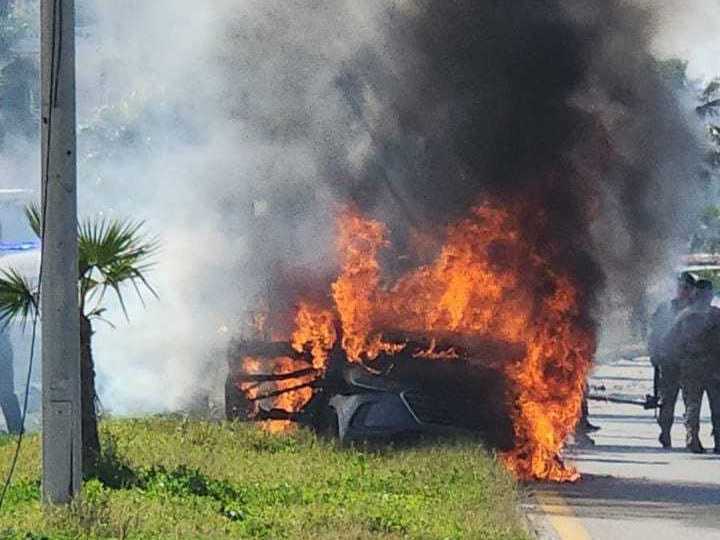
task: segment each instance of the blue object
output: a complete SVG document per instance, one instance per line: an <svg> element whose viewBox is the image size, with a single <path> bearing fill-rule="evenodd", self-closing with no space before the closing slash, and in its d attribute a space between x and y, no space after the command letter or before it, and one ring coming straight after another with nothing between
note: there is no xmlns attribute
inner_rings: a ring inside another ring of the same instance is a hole
<svg viewBox="0 0 720 540"><path fill-rule="evenodd" d="M38 239L34 241L16 242L0 242L0 252L9 252L28 251L40 248L40 243Z"/></svg>

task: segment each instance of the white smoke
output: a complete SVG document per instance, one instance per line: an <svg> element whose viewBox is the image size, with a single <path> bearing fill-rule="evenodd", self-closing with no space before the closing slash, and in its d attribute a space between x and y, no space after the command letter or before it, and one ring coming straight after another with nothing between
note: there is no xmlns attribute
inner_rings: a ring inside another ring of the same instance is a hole
<svg viewBox="0 0 720 540"><path fill-rule="evenodd" d="M150 279L160 295L157 300L146 294L146 308L127 291L130 322L126 323L116 303L107 316L116 326L115 330L97 322L94 343L100 398L105 406L120 413L172 409L206 386L216 386L224 364L224 347L239 325L239 319L263 296L269 279L258 260L293 259L299 266L318 271L318 265L331 266L332 195L318 177L329 173L320 169L328 151L348 151L347 162L361 162L368 142L363 127L357 125L334 81L343 64L365 45L381 50L385 8L411 9L412 2L385 0L288 1L279 3L262 0L125 0L121 2L78 0L77 76L78 85L80 213L87 216L100 214L146 220L147 231L159 235L163 248ZM660 17L654 42L658 56L688 58L692 77L709 78L720 74L720 5L712 0L693 0L686 2L652 2ZM6 147L0 158L4 182L38 177L38 149L22 141ZM256 226L254 201L270 201L262 245L248 232ZM279 192L307 199L305 207L291 206L289 216Z"/></svg>
<svg viewBox="0 0 720 540"><path fill-rule="evenodd" d="M333 84L342 60L372 38L369 4L361 8L351 2L321 3L289 2L279 6L260 1L218 1L203 3L186 0L130 0L120 3L87 0L80 4L79 19L84 22L78 43L78 100L81 160L80 167L81 212L146 219L148 231L158 233L164 247L150 278L161 298L148 297L146 310L134 299L128 304L129 325L116 307L108 315L117 326L114 330L99 323L94 341L101 402L117 412L172 409L208 387L218 388L223 372L227 339L235 334L245 313L263 299L270 276L264 274L273 259L289 258L316 271L331 242L330 196L319 180L318 159L332 141L322 141L336 123L340 140L346 113ZM308 197L307 208L292 207L290 217L284 208L273 207L278 191ZM265 206L270 199L261 246L257 242L254 202Z"/></svg>
<svg viewBox="0 0 720 540"><path fill-rule="evenodd" d="M280 6L260 1L198 3L189 1L163 0L150 3L136 0L117 5L99 1L85 2L88 36L79 43L79 64L81 117L92 117L105 107L110 127L134 123L143 141L132 140L131 148L141 147L139 154L117 155L83 171L85 186L96 175L97 185L87 206L148 219L148 228L161 234L165 249L153 277L162 298L150 301L147 310L131 305L132 323L113 330L102 328L95 339L103 401L117 410L173 408L207 382L209 364L222 368L224 341L236 331L239 317L262 296L269 276L254 275L262 266L246 264L247 259L273 259L273 253L317 271L317 261L329 256L330 209L320 216L304 216L287 223L282 211L272 207L268 246L256 246L243 232L252 217L252 202L280 189L295 194L311 190L308 212L323 212L321 203L333 200L320 181L319 158L330 148L351 149L348 161L361 161L366 141L362 127L355 126L333 82L339 70L361 47L375 43L381 49L381 11L393 2L287 2ZM710 0L694 0L681 6L674 2L650 5L657 20L652 43L659 58L687 58L689 76L706 80L720 73L719 4ZM292 229L294 238L274 238ZM410 2L393 3L409 9Z"/></svg>

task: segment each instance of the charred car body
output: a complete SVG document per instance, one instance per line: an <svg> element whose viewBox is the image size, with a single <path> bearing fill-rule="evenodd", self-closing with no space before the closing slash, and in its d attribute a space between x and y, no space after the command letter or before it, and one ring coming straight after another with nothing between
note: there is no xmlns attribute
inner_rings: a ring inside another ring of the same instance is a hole
<svg viewBox="0 0 720 540"><path fill-rule="evenodd" d="M327 364L322 370L313 369L310 354L296 352L287 342L242 341L231 345L229 360L229 374L226 384L226 416L232 420L281 420L295 422L337 437L342 441L367 440L395 440L414 437L420 434L439 434L463 432L479 433L489 445L502 449L512 448L513 438L504 379L497 370L475 362L456 354L452 357L433 360L420 356L429 349L427 344L407 343L400 352L382 353L371 363L350 363L343 350L338 347L330 351ZM278 397L303 391L308 398L300 405L289 409L278 405ZM285 363L281 369L277 369L278 362Z"/></svg>

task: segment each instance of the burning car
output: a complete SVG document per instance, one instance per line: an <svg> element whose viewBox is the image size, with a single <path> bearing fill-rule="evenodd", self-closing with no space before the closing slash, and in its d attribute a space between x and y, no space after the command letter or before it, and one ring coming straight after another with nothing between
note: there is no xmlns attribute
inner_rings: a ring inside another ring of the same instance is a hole
<svg viewBox="0 0 720 540"><path fill-rule="evenodd" d="M229 374L226 384L226 414L228 419L263 421L272 429L285 429L289 423L297 423L344 440L386 441L412 438L420 434L479 433L490 446L502 449L512 448L512 425L505 406L503 378L494 369L474 362L453 348L430 343L408 342L380 355L368 365L350 361L340 346L331 350L325 369L313 368L310 351L298 351L286 342L239 341L230 346ZM432 362L430 356L452 361ZM477 396L478 389L485 395Z"/></svg>
<svg viewBox="0 0 720 540"><path fill-rule="evenodd" d="M593 325L583 305L589 301L574 274L557 271L560 254L545 249L536 241L537 229L528 230L524 224L532 221L533 207L520 202L512 208L488 201L475 207L469 215L446 226L441 244L431 247L424 260L404 266L403 251L393 252L390 232L386 225L351 208L338 212L336 235L337 265L324 282L308 282L305 287L277 289L297 291L273 299L254 332L264 341L238 341L230 349L227 389L228 417L260 421L271 430L285 430L294 422L347 439L395 439L420 433L467 432L480 433L487 445L500 450L502 463L519 479L577 480L577 470L565 465L559 454L580 416L585 382L595 348Z"/></svg>

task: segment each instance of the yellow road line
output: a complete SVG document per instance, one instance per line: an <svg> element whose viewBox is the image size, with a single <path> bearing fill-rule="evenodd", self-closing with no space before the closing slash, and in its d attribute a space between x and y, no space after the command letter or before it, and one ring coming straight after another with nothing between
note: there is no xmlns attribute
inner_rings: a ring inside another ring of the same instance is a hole
<svg viewBox="0 0 720 540"><path fill-rule="evenodd" d="M591 540L591 536L582 524L571 507L567 503L563 497L558 493L544 492L537 491L535 495L540 507L559 536L561 540Z"/></svg>

